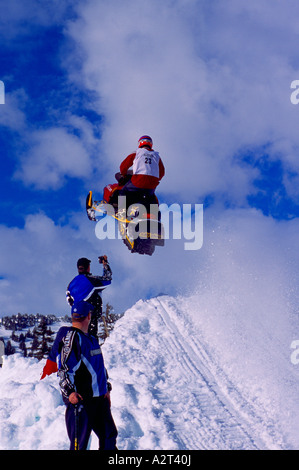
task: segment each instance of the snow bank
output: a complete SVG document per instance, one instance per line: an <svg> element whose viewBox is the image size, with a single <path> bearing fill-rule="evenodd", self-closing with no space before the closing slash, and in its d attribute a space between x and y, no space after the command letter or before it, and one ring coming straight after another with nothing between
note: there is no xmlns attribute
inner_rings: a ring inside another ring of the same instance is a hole
<svg viewBox="0 0 299 470"><path fill-rule="evenodd" d="M146 301L139 301L117 322L113 331L103 346L103 354L113 387L112 394L112 412L119 431L118 446L120 450L262 449L296 449L299 443L298 433L294 426L297 415L297 405L295 401L297 369L288 360L284 350L285 344L277 341L276 329L268 326L269 317L241 321L238 315L214 307L213 313L207 311L206 299L201 295L188 298L175 298L163 296ZM15 355L5 358L3 367L0 371L0 449L68 449L69 444L64 421L64 406L61 398L56 374L39 381L44 362ZM90 445L90 449L97 449L97 439L93 434Z"/></svg>
<svg viewBox="0 0 299 470"><path fill-rule="evenodd" d="M0 405L0 450L33 450L68 449L69 445L64 422L64 406L57 385L57 378L55 374L40 381L44 361L39 362L32 358L23 358L18 353L4 358L4 364L0 372L0 388L1 392Z"/></svg>

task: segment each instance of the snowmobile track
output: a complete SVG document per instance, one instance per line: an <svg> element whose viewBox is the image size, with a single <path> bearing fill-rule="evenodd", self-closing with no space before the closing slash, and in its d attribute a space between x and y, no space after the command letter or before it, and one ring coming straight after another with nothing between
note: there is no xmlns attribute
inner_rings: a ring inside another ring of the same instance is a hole
<svg viewBox="0 0 299 470"><path fill-rule="evenodd" d="M181 408L177 404L178 397L165 396L160 398L169 408L178 410L174 421L181 422L180 428L176 427L174 439L178 442L180 448L197 449L244 449L251 450L265 448L265 444L253 438L249 424L227 397L222 393L223 381L227 379L222 374L220 386L210 367L212 363L203 346L188 337L188 340L182 333L181 325L176 325L177 313L171 314L172 306L166 301L157 298L153 301L156 309L159 314L164 325L164 332L161 336L160 341L161 353L173 357L174 368L177 372L173 371L174 380L177 380L181 387L182 383L186 383L185 392L181 397L182 401ZM184 408L193 410L191 421L186 423L184 417ZM237 396L240 409L249 403L242 403L243 397ZM217 370L218 375L222 372ZM226 384L228 389L230 384Z"/></svg>
<svg viewBox="0 0 299 470"><path fill-rule="evenodd" d="M117 322L113 332L113 342L105 341L104 352L114 389L115 402L112 409L117 421L127 423L119 428L119 444L121 449L214 450L267 450L287 447L278 425L260 402L256 402L255 397L247 393L221 366L221 362L212 347L204 341L201 329L194 325L192 318L187 312L188 304L165 295L148 300L140 301ZM117 343L117 350L113 347Z"/></svg>

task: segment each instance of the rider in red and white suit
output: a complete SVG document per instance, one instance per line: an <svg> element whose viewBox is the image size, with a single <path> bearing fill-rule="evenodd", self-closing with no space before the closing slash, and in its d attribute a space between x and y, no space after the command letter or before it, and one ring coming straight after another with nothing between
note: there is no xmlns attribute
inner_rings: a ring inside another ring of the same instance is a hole
<svg viewBox="0 0 299 470"><path fill-rule="evenodd" d="M120 166L120 172L122 176L126 176L130 167L133 169L133 174L131 179L123 188L120 193L121 195L125 195L129 192L139 191L150 195L154 194L155 189L165 174L165 169L161 158L158 152L153 150L153 142L150 136L142 136L138 142L138 149L124 159Z"/></svg>

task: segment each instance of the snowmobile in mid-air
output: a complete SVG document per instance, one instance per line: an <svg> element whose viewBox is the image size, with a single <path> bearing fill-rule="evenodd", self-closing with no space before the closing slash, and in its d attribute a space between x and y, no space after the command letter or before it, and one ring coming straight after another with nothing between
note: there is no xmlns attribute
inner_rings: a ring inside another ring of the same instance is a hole
<svg viewBox="0 0 299 470"><path fill-rule="evenodd" d="M118 229L122 239L125 244L132 253L146 254L150 256L154 253L156 246L164 246L164 229L160 219L159 204L156 194L148 195L141 192L143 191L133 192L125 196L120 196L119 194L124 185L130 180L132 174L128 174L125 178L118 173L115 175L117 183L107 185L104 189L103 198L101 201L94 201L91 190L87 196L86 203L86 209L88 218L93 221L99 221L104 214L115 218L118 222Z"/></svg>

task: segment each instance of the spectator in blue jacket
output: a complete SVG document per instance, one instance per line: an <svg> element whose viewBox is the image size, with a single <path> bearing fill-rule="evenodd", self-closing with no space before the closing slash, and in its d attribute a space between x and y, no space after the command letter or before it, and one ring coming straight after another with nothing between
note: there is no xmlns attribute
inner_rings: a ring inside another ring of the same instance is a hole
<svg viewBox="0 0 299 470"><path fill-rule="evenodd" d="M94 306L95 308L93 312L89 328L89 333L97 337L98 327L98 320L102 314L102 299L101 295L103 290L109 285L111 284L112 278L112 272L106 255L98 257L99 263L103 265L103 276L98 276L92 275L90 271L90 260L86 258L80 258L77 262L78 275L71 281L67 288L67 300L70 306L72 306L74 302L83 300L88 302Z"/></svg>
<svg viewBox="0 0 299 470"><path fill-rule="evenodd" d="M98 257L99 263L103 265L103 276L95 276L90 273L90 260L86 258L80 258L77 263L78 275L72 280L67 289L67 301L71 307L76 301L88 301L94 308L88 332L97 338L98 324L98 320L102 313L102 302L101 293L107 286L111 284L112 278L112 272L106 255ZM57 371L57 358L60 351L62 338L65 336L70 327L61 327L57 334L52 348L49 354L42 373L41 379Z"/></svg>
<svg viewBox="0 0 299 470"><path fill-rule="evenodd" d="M70 441L70 450L86 450L92 430L99 437L99 450L116 450L117 430L111 412L110 392L111 387L107 380L107 375L100 346L96 338L88 333L89 325L94 307L89 303L82 301L73 303L72 310L72 327L67 331L66 335L62 340L62 345L59 357L59 367L58 374L60 378L60 386L63 398L66 405L66 422L67 430Z"/></svg>

